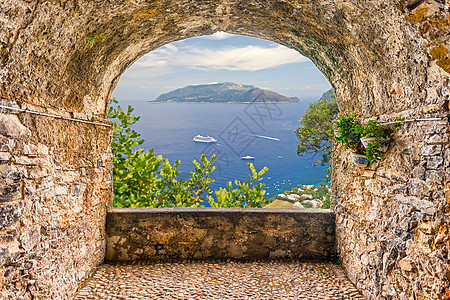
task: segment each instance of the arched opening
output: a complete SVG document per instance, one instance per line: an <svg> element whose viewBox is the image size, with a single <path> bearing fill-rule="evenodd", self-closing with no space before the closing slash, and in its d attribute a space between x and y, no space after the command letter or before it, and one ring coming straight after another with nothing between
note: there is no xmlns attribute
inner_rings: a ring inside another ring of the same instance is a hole
<svg viewBox="0 0 450 300"><path fill-rule="evenodd" d="M142 119L133 127L146 142L139 147L146 149L153 148L156 154L169 159L170 163L180 160L178 180L186 180L193 169L192 160L200 161L201 154L205 153L209 159L213 155L217 156L213 165L216 169L211 175L215 181L209 185L213 199L217 197L215 192L220 188L226 188L229 181L236 189L235 180L246 181L250 172L246 163L251 162L258 171L268 166L268 170L257 183L264 183L264 202L241 204L263 206L273 202L278 194L280 199L268 207L293 207L328 207L329 197L326 193L325 165L311 168L314 161L312 152L300 157L296 154L297 140L294 131L300 124L298 120L312 102L318 100L330 87L328 82L309 60L295 51L274 43L258 39L218 32L213 35L174 42L149 53L133 64L124 74L113 95L118 99L122 109L131 104ZM116 188L124 197L115 197L118 206L159 207L164 201L139 201L138 197L129 204L130 195L122 189L125 181L118 177L119 182ZM191 139L198 134L209 135L218 140L212 143L196 143ZM136 177L126 182L130 189L140 181ZM211 205L206 199L207 192L202 195L201 205ZM293 191L299 185L309 185L298 191ZM321 193L317 193L317 187L322 182ZM170 205L177 205L170 199ZM141 190L141 184L135 188Z"/></svg>

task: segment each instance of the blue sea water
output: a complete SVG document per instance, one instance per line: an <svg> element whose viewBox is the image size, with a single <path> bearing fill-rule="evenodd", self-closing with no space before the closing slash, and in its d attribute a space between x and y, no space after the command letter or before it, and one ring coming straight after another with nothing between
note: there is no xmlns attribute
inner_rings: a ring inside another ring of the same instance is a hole
<svg viewBox="0 0 450 300"><path fill-rule="evenodd" d="M294 130L300 124L298 120L309 106L309 102L305 102L270 104L259 103L249 104L185 103L155 103L137 102L132 104L135 109L134 114L142 117L133 127L145 140L143 148L154 148L156 156L160 154L172 163L176 160L180 160L181 164L178 169L181 173L180 178L185 179L194 168L192 162L194 158L198 160L203 152L209 157L216 153L217 157L215 165L217 170L212 174L216 181L210 186L214 189L225 186L227 181L246 180L250 172L247 166L247 161L240 158L248 155L256 157L252 162L258 171L266 166L270 169L263 177L263 182L269 198L284 190L289 190L299 184L317 184L325 179L325 167L310 167L314 159L309 155L299 157L296 152L297 139ZM196 134L212 136L219 141L213 144L195 143L192 139ZM126 105L119 103L122 107Z"/></svg>

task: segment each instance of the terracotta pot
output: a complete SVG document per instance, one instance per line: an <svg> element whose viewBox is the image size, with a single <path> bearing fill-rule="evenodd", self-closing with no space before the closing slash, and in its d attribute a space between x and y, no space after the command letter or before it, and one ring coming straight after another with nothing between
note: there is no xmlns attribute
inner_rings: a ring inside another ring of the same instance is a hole
<svg viewBox="0 0 450 300"><path fill-rule="evenodd" d="M361 142L366 149L368 145L369 144L375 140L377 139L374 137L361 137Z"/></svg>
<svg viewBox="0 0 450 300"><path fill-rule="evenodd" d="M369 164L369 160L367 158L364 154L352 153L351 152L350 157L351 159L354 164L360 167L365 167Z"/></svg>
<svg viewBox="0 0 450 300"><path fill-rule="evenodd" d="M390 139L379 138L377 141L379 145L379 149L381 152L385 152L388 150L390 142ZM360 140L364 147L367 148L368 144L369 144L375 140L377 139L374 137L362 137Z"/></svg>

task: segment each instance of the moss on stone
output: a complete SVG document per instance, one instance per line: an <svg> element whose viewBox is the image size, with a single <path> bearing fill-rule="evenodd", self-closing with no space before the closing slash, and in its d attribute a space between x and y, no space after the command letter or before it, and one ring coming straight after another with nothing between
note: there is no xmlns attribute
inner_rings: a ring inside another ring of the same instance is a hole
<svg viewBox="0 0 450 300"><path fill-rule="evenodd" d="M408 16L406 16L406 20L413 24L416 24L422 21L423 20L425 15L428 10L429 9L427 5L423 4L422 4L410 12Z"/></svg>
<svg viewBox="0 0 450 300"><path fill-rule="evenodd" d="M420 27L419 32L422 36L423 35L429 31L432 27L446 27L450 26L450 16L446 18L430 19L428 20Z"/></svg>
<svg viewBox="0 0 450 300"><path fill-rule="evenodd" d="M448 49L442 44L430 50L430 55L431 55L433 59L439 59L444 57L447 56L448 52Z"/></svg>
<svg viewBox="0 0 450 300"><path fill-rule="evenodd" d="M435 63L445 71L448 73L450 73L450 58L446 58L439 60Z"/></svg>

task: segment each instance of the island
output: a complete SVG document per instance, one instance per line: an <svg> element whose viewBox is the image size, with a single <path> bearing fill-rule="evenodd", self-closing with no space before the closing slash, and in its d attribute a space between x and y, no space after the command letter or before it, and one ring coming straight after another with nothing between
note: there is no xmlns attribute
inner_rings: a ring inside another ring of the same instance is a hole
<svg viewBox="0 0 450 300"><path fill-rule="evenodd" d="M162 94L155 99L147 102L156 103L166 102L185 103L281 103L285 102L290 103L299 101L298 97L290 97L284 96L272 91L249 85L245 85L228 82L223 83L219 83L195 85L191 85L173 90L167 93Z"/></svg>

